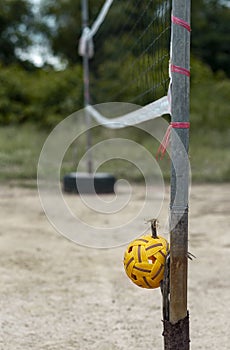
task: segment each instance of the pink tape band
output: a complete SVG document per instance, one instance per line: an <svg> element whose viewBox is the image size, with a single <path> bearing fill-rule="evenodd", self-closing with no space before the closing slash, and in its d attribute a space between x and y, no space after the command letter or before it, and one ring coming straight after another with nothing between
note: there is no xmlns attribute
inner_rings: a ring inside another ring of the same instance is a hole
<svg viewBox="0 0 230 350"><path fill-rule="evenodd" d="M181 67L171 64L171 72L182 74L187 76L190 77L190 71L182 67Z"/></svg>
<svg viewBox="0 0 230 350"><path fill-rule="evenodd" d="M158 159L160 154L160 158L161 160L164 156L166 152L167 148L169 144L171 132L172 128L182 129L186 129L190 128L190 123L188 122L171 122L167 129L163 139L159 147L156 155L156 159Z"/></svg>
<svg viewBox="0 0 230 350"><path fill-rule="evenodd" d="M171 17L172 23L179 25L183 27L190 32L191 32L191 27L189 23L179 18L172 15Z"/></svg>
<svg viewBox="0 0 230 350"><path fill-rule="evenodd" d="M171 122L171 124L169 124L173 127L171 128L185 129L190 128L190 122Z"/></svg>

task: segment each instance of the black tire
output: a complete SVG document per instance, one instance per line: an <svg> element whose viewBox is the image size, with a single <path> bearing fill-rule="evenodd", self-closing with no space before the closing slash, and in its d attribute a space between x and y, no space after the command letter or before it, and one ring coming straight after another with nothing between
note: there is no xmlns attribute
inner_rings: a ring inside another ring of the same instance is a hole
<svg viewBox="0 0 230 350"><path fill-rule="evenodd" d="M76 173L72 172L64 176L63 181L63 191L69 193L78 193L91 194L96 192L97 194L110 193L114 193L114 187L116 180L114 176L110 174L106 173L98 173L94 174L82 173Z"/></svg>

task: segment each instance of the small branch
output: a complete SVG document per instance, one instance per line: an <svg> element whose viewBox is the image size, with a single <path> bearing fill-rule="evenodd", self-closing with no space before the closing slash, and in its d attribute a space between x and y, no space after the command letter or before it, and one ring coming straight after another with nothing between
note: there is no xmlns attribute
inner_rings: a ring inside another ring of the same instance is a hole
<svg viewBox="0 0 230 350"><path fill-rule="evenodd" d="M151 226L152 236L154 238L158 238L157 233L158 220L156 219L151 219L146 222L150 222Z"/></svg>

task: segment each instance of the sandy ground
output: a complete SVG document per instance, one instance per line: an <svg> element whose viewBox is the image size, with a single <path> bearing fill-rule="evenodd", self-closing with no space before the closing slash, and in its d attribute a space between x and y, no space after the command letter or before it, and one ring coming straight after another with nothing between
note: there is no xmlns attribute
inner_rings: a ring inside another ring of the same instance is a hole
<svg viewBox="0 0 230 350"><path fill-rule="evenodd" d="M0 294L0 318L1 322L0 337L0 349L9 350L45 349L50 350L90 350L163 349L161 299L160 290L144 290L133 285L125 275L122 264L124 247L102 250L82 247L67 240L57 233L48 221L41 207L36 189L20 188L3 184L0 188ZM191 340L191 350L229 349L229 312L230 290L229 274L230 258L230 185L201 185L192 187L190 202L189 250L198 258L189 263L189 301ZM134 191L134 205L138 203L144 190L140 185ZM76 196L68 196L67 201L77 201ZM139 227L146 225L140 220ZM162 216L168 214L166 209ZM169 197L166 193L166 203Z"/></svg>

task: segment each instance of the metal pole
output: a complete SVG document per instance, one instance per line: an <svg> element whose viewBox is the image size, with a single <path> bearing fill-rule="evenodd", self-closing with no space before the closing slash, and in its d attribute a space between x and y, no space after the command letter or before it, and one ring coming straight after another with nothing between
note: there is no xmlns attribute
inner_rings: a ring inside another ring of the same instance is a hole
<svg viewBox="0 0 230 350"><path fill-rule="evenodd" d="M89 59L88 44L87 46L86 53L83 57L83 71L84 93L84 107L88 106L90 103L89 82ZM92 173L93 169L92 168L92 158L89 150L90 150L92 144L91 129L90 131L91 123L91 118L89 114L85 110L85 115L87 128L86 145L86 151L88 151L87 166L88 173ZM82 0L82 28L83 30L88 27L88 0Z"/></svg>
<svg viewBox="0 0 230 350"><path fill-rule="evenodd" d="M176 350L189 350L189 320L187 308L187 291L188 233L188 196L189 174L188 149L189 143L189 128L177 128L172 130L171 139L171 156L172 160L171 181L170 220L170 291L169 314L169 320L165 320L164 325L165 349ZM172 122L188 122L190 101L189 95L190 83L187 75L176 72L172 72L172 107L171 105ZM189 70L190 68L190 32L185 28L177 23L172 23L172 51L171 64ZM172 0L172 15L190 24L190 12L191 0Z"/></svg>

